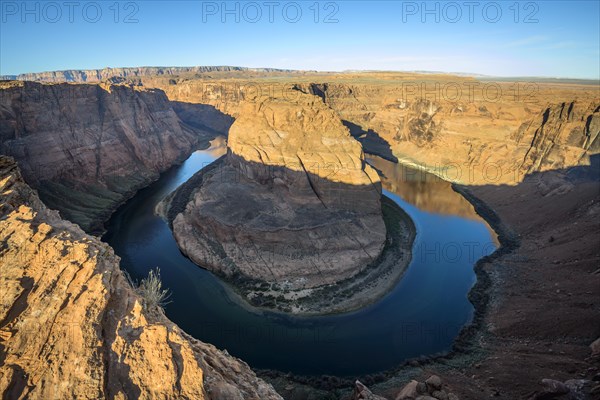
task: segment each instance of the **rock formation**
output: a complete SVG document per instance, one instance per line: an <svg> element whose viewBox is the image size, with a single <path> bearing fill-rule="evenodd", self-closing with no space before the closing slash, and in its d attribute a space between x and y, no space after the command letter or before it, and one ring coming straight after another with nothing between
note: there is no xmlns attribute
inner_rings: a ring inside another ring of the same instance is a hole
<svg viewBox="0 0 600 400"><path fill-rule="evenodd" d="M298 84L297 89L318 96L345 120L362 130L359 134L366 150L381 154L377 140L384 140L395 157L406 163L422 166L445 179L468 184L517 184L528 173L579 165L589 165L589 156L600 152L600 103L594 86L549 86L533 83L488 83L448 76L435 79L394 84ZM495 92L493 98L486 90Z"/></svg>
<svg viewBox="0 0 600 400"><path fill-rule="evenodd" d="M247 365L210 345L193 339L165 317L160 309L145 309L139 296L130 286L119 268L119 259L108 246L92 236L87 235L77 226L60 218L57 212L47 209L38 198L35 192L24 183L14 160L0 155L0 235L3 244L0 253L0 390L3 398L54 399L78 398L201 399L282 399L271 387L257 377Z"/></svg>
<svg viewBox="0 0 600 400"><path fill-rule="evenodd" d="M529 124L522 124L518 131L512 134L518 145L524 143L529 146L519 167L527 173L559 168L572 164L574 160L580 160L586 156L600 153L600 99L589 103L573 101L550 105L543 109Z"/></svg>
<svg viewBox="0 0 600 400"><path fill-rule="evenodd" d="M312 95L303 95L292 101L281 99L263 99L246 103L230 130L228 155L214 168L201 172L197 186L183 197L176 193L171 202L171 210L176 209L178 214L171 212L173 232L180 247L195 263L229 277L237 277L277 283L295 289L310 288L336 282L354 276L378 258L382 250L386 235L380 204L381 184L376 173L365 161L360 144L353 139L332 110Z"/></svg>
<svg viewBox="0 0 600 400"><path fill-rule="evenodd" d="M367 152L392 160L423 167L446 180L467 184L514 184L520 182L527 173L589 164L589 156L598 153L600 114L597 83L572 81L550 83L542 82L488 82L466 77L389 72L385 73L358 73L289 75L274 82L263 77L249 77L233 80L204 77L170 80L157 76L145 76L139 81L146 86L162 88L171 100L213 105L221 111L235 117L239 114L241 105L249 95L296 97L295 92L309 93L319 98L334 110Z"/></svg>
<svg viewBox="0 0 600 400"><path fill-rule="evenodd" d="M449 389L443 385L441 378L436 375L432 375L423 382L412 380L402 388L402 390L396 395L395 400L426 400L430 399L445 400L459 400L458 396L446 390Z"/></svg>
<svg viewBox="0 0 600 400"><path fill-rule="evenodd" d="M41 198L49 207L60 210L63 216L88 231L100 230L104 221L120 203L135 191L157 178L158 174L189 155L194 148L214 137L217 132L184 124L177 116L163 92L157 89L144 89L121 85L100 84L96 85L44 84L25 82L5 82L0 84L0 153L12 156L17 160L27 182L39 191ZM220 113L215 111L211 115L217 120ZM208 109L206 119L211 120Z"/></svg>
<svg viewBox="0 0 600 400"><path fill-rule="evenodd" d="M363 384L358 380L355 383L354 390L352 394L352 400L385 400L385 398L374 394Z"/></svg>

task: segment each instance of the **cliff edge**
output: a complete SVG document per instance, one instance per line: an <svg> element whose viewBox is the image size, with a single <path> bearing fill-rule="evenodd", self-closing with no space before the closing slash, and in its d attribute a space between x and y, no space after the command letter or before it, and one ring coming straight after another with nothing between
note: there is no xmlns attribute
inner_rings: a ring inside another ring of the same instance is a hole
<svg viewBox="0 0 600 400"><path fill-rule="evenodd" d="M119 267L119 260L110 247L94 237L87 235L76 225L61 219L56 211L48 210L35 193L23 180L14 160L0 155L0 288L0 392L4 398L19 399L107 398L172 399L282 399L271 386L259 379L245 363L212 346L193 339L165 317L160 309L149 309L128 283Z"/></svg>

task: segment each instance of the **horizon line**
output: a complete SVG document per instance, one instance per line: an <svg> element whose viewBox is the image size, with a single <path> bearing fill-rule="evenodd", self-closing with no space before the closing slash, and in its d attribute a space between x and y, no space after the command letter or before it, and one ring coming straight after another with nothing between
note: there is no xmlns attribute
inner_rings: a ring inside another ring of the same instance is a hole
<svg viewBox="0 0 600 400"><path fill-rule="evenodd" d="M49 70L45 70L34 72L24 72L17 74L0 74L0 79L7 77L13 77L17 78L25 75L77 71L97 71L117 69L156 68L200 68L204 67L209 68L238 68L244 70L268 70L284 72L317 73L331 74L360 73L404 73L427 74L439 74L465 76L479 78L521 79L536 79L575 80L594 81L600 84L600 75L597 77L578 77L535 75L490 75L472 72L428 70L364 69L328 70L302 69L271 67L248 67L236 65L190 65L186 66L150 65L131 66L92 68L78 68Z"/></svg>

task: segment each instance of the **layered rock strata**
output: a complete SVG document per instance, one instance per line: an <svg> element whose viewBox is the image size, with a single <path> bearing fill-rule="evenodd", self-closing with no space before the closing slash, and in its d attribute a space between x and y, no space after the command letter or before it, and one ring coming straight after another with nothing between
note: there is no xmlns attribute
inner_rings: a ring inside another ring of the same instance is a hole
<svg viewBox="0 0 600 400"><path fill-rule="evenodd" d="M14 157L21 167L26 181L39 191L41 199L50 207L59 210L65 218L77 223L86 231L100 231L103 223L117 206L137 190L157 178L159 173L185 158L192 150L215 136L217 131L188 126L180 120L164 93L157 89L145 89L122 85L100 84L96 85L44 84L25 82L2 82L0 86L0 153ZM214 111L213 115L218 119L220 112ZM204 118L210 120L209 109Z"/></svg>
<svg viewBox="0 0 600 400"><path fill-rule="evenodd" d="M162 88L171 100L209 104L234 117L238 115L242 104L248 97L258 93L265 97L282 96L293 99L298 91L316 96L334 110L363 146L366 152L406 164L422 167L446 180L467 184L517 184L529 173L590 164L590 156L600 153L600 106L597 83L580 81L496 82L449 75L374 72L368 73L316 74L274 79L261 77L231 80L220 78L176 79L169 84L165 78L148 76L142 79L143 85Z"/></svg>
<svg viewBox="0 0 600 400"><path fill-rule="evenodd" d="M591 85L548 85L540 83L496 83L445 77L423 82L379 85L349 84L296 84L298 89L318 96L352 126L367 150L384 156L389 153L404 163L422 166L446 180L468 184L518 184L529 173L590 164L590 156L600 153L600 102L597 95L599 87Z"/></svg>

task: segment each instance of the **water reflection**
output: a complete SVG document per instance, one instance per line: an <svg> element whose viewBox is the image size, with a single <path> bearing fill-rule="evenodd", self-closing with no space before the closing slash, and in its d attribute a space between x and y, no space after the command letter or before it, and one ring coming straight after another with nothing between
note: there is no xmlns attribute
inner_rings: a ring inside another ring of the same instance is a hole
<svg viewBox="0 0 600 400"><path fill-rule="evenodd" d="M368 155L367 161L380 172L382 183L384 189L399 196L405 201L417 207L421 210L442 215L456 216L481 222L481 218L477 213L471 203L453 190L451 183L422 169L391 162L375 155ZM486 223L495 244L499 244L496 234L490 226Z"/></svg>

